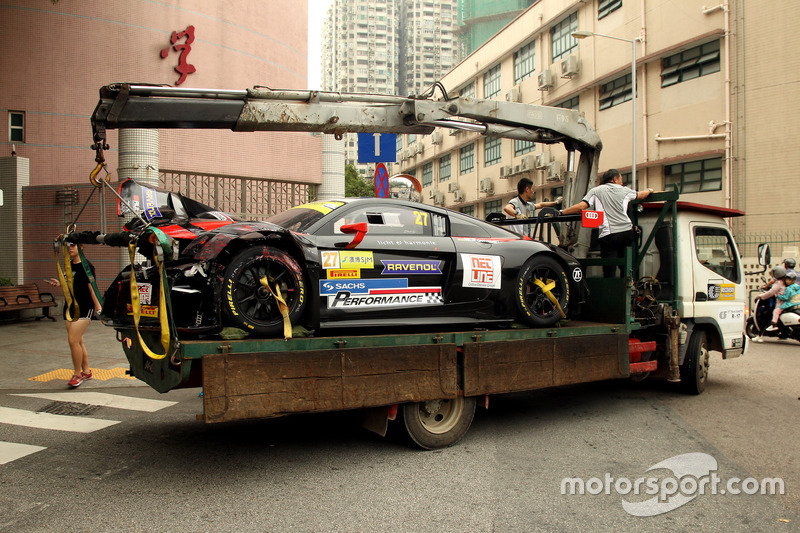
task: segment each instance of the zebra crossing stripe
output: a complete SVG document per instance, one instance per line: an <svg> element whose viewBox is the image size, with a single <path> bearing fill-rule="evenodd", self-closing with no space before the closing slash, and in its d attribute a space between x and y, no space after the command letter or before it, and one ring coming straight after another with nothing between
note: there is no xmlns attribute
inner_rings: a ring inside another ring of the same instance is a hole
<svg viewBox="0 0 800 533"><path fill-rule="evenodd" d="M45 413L38 413L19 409L0 407L0 423L37 428L84 433L94 432L119 423L119 421L60 415Z"/></svg>
<svg viewBox="0 0 800 533"><path fill-rule="evenodd" d="M15 460L42 450L46 449L46 447L0 441L0 465L8 463Z"/></svg>
<svg viewBox="0 0 800 533"><path fill-rule="evenodd" d="M53 400L58 401L74 402L91 405L95 405L122 409L149 412L154 412L176 404L178 402L147 399L124 396L105 393L91 392L63 392L61 393L43 393L13 394L13 395Z"/></svg>

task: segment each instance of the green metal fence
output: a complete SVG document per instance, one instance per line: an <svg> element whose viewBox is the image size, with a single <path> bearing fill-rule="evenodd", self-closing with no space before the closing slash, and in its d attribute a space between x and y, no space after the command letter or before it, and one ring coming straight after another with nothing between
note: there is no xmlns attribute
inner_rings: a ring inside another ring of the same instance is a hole
<svg viewBox="0 0 800 533"><path fill-rule="evenodd" d="M762 243L766 243L770 245L773 261L776 264L782 261L785 248L789 248L800 249L800 230L793 230L789 231L782 231L759 233L734 234L741 256L744 257L756 257L758 244Z"/></svg>

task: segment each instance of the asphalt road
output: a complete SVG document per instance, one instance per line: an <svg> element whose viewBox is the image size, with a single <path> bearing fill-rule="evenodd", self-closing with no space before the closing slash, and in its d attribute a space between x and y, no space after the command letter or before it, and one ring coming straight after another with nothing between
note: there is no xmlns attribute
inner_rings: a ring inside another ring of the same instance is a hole
<svg viewBox="0 0 800 533"><path fill-rule="evenodd" d="M398 439L378 437L361 429L355 412L211 425L195 420L203 405L197 390L174 391L162 396L143 386L113 386L90 382L76 392L99 392L114 396L176 402L151 412L102 406L74 417L115 421L113 425L87 433L0 423L0 441L38 446L44 449L0 465L0 531L28 532L49 531L542 531L800 531L800 434L796 414L800 404L800 343L769 342L754 346L745 357L729 361L713 357L709 387L701 397L683 396L665 382L610 382L494 397L488 411L480 409L465 439L452 448L430 452L414 451ZM716 462L715 474L723 480L782 478L786 495L697 494L681 506L654 516L634 516L623 508L623 501L640 502L648 497L619 494L612 482L607 494L561 494L563 478L581 478L590 488L592 478L619 480L658 476L659 484L676 472L649 467L682 454L705 454ZM47 398L13 395L64 391L55 385L49 389L0 389L0 408L32 412L52 403Z"/></svg>

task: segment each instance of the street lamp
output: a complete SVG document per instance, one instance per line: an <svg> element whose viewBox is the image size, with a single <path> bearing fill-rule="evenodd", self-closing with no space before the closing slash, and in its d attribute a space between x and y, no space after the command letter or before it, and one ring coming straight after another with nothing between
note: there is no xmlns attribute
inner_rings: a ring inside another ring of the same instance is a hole
<svg viewBox="0 0 800 533"><path fill-rule="evenodd" d="M602 37L627 42L631 44L632 57L631 62L632 88L632 181L633 189L638 191L638 186L636 168L636 138L637 140L636 129L637 116L636 109L636 91L637 87L636 66L636 44L641 38L629 39L603 34L585 31L577 31L572 33L572 36L577 39L582 39L592 36Z"/></svg>

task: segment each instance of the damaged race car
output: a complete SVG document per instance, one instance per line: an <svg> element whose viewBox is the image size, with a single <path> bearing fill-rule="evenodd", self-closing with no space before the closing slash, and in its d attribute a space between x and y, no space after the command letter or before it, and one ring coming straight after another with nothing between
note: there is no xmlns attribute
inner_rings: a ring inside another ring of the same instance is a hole
<svg viewBox="0 0 800 533"><path fill-rule="evenodd" d="M282 336L287 323L314 331L339 328L463 325L482 327L520 322L532 327L548 327L576 312L586 293L581 266L576 259L558 247L530 239L462 213L409 201L374 198L315 201L289 209L264 221L243 221L183 196L128 180L120 186L120 215L138 214L124 229L132 235L147 227L155 227L175 241L175 254L164 259L161 269L150 261L127 268L112 282L105 296L101 319L115 327L133 325L132 306L140 306L139 330L159 330L160 281L164 278L175 329L185 338L217 334L225 327L239 328L254 337ZM153 239L138 239L137 248L146 257L152 257ZM139 298L132 302L131 275L135 275Z"/></svg>

